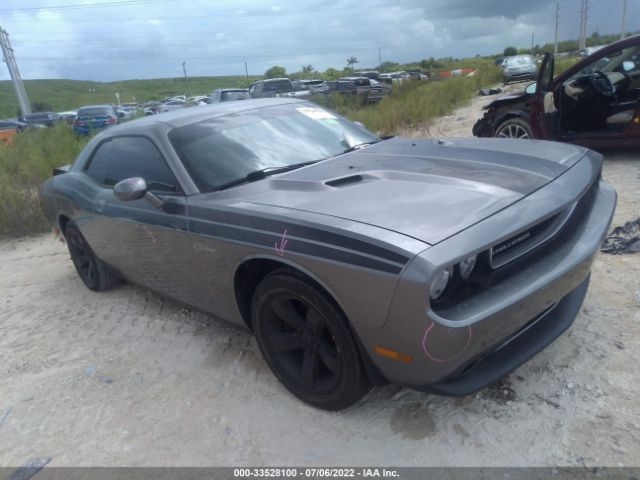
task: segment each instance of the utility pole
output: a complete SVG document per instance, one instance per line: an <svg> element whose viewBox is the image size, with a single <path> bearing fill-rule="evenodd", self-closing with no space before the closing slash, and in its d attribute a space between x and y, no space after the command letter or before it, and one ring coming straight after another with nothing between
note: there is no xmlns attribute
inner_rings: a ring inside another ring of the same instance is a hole
<svg viewBox="0 0 640 480"><path fill-rule="evenodd" d="M379 66L380 65L382 64L381 57L381 47L378 48Z"/></svg>
<svg viewBox="0 0 640 480"><path fill-rule="evenodd" d="M625 24L626 20L627 4L627 0L623 0L622 22L621 32L620 37L622 40L625 36Z"/></svg>
<svg viewBox="0 0 640 480"><path fill-rule="evenodd" d="M5 29L0 27L0 45L4 60L7 65L14 89L22 115L31 114L31 107L24 85L20 76L17 64L14 55L14 51L9 42L9 36Z"/></svg>
<svg viewBox="0 0 640 480"><path fill-rule="evenodd" d="M190 97L191 95L186 68L186 61L183 61L182 65L185 79L187 90L188 96Z"/></svg>
<svg viewBox="0 0 640 480"><path fill-rule="evenodd" d="M556 0L556 6L555 27L555 36L554 51L554 55L558 55L558 42L559 20L560 0Z"/></svg>
<svg viewBox="0 0 640 480"><path fill-rule="evenodd" d="M534 47L534 32L532 32L531 41L531 53L533 53Z"/></svg>
<svg viewBox="0 0 640 480"><path fill-rule="evenodd" d="M246 60L244 63L245 67L246 78L247 80L247 85L249 85L249 81L248 68Z"/></svg>
<svg viewBox="0 0 640 480"><path fill-rule="evenodd" d="M586 48L587 22L588 22L588 12L589 8L588 4L588 0L581 0L581 17L580 34L580 38L579 49L583 49Z"/></svg>

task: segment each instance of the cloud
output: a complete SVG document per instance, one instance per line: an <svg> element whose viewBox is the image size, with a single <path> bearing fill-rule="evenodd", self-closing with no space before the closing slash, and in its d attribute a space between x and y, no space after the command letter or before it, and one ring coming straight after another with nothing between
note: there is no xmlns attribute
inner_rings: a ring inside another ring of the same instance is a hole
<svg viewBox="0 0 640 480"><path fill-rule="evenodd" d="M554 39L555 0L397 0L337 0L333 2L281 0L276 4L257 0L236 0L227 3L202 0L153 2L106 7L24 10L24 0L3 0L0 10L0 24L8 30L23 78L55 77L107 81L119 79L169 77L180 75L185 60L190 75L212 75L243 74L245 60L252 74L260 74L273 65L282 65L292 72L309 63L319 70L346 66L346 59L353 55L359 59L358 67L373 67L379 63L379 51L383 61L407 62L430 57L460 57L501 52L506 46L526 47L531 44L531 33L535 33L535 43L543 44ZM591 3L589 31L616 32L621 21L616 5L623 0ZM575 38L577 34L577 1L561 0L561 38ZM640 30L640 1L629 2L627 30ZM5 68L0 68L0 78L9 78Z"/></svg>

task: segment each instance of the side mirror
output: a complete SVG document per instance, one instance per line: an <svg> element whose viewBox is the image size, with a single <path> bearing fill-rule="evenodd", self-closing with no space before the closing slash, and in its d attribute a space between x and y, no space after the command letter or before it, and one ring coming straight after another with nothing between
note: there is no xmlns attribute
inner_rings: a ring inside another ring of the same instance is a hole
<svg viewBox="0 0 640 480"><path fill-rule="evenodd" d="M635 62L631 61L624 61L622 65L624 71L627 72L634 70L636 66Z"/></svg>
<svg viewBox="0 0 640 480"><path fill-rule="evenodd" d="M535 94L537 85L537 82L534 82L527 85L524 90L526 94Z"/></svg>
<svg viewBox="0 0 640 480"><path fill-rule="evenodd" d="M120 201L130 201L142 198L147 192L147 183L142 177L133 177L122 180L114 186L114 194Z"/></svg>

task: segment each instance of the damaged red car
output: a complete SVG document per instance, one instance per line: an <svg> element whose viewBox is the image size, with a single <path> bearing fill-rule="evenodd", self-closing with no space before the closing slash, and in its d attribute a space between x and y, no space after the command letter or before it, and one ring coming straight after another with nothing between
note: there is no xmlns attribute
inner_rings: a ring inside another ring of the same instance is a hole
<svg viewBox="0 0 640 480"><path fill-rule="evenodd" d="M479 137L534 138L559 141L583 145L591 148L622 147L640 147L640 34L626 39L613 43L580 61L554 78L554 55L547 53L539 71L537 82L528 85L523 91L506 95L485 106L486 114L473 126L473 134Z"/></svg>

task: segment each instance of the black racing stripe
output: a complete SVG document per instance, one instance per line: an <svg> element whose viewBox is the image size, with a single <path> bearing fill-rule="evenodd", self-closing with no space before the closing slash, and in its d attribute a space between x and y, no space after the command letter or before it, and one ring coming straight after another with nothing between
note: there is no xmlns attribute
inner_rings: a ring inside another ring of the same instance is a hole
<svg viewBox="0 0 640 480"><path fill-rule="evenodd" d="M380 271L393 274L399 274L402 269L401 266L394 265L374 259L328 246L319 245L296 239L289 239L285 252L299 253ZM199 220L193 220L190 229L193 233L246 243L273 249L281 237L281 233L265 233L243 229L234 226L215 224Z"/></svg>
<svg viewBox="0 0 640 480"><path fill-rule="evenodd" d="M286 228L288 236L302 237L316 242L328 244L363 253L403 265L409 261L409 257L370 243L339 234L312 227L308 227L282 221L278 221L261 217L233 212L212 210L207 208L193 206L190 212L195 219L201 219L266 231L281 235Z"/></svg>

